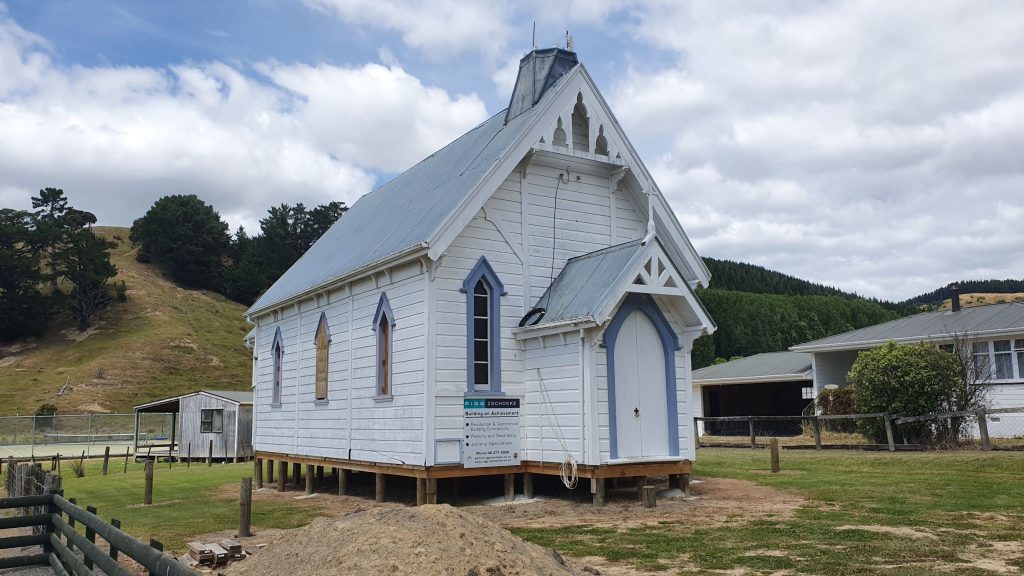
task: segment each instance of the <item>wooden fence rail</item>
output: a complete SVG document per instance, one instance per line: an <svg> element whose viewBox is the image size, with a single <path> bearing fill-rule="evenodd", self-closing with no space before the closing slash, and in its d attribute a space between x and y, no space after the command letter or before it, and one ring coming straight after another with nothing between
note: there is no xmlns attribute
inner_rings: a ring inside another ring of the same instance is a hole
<svg viewBox="0 0 1024 576"><path fill-rule="evenodd" d="M0 558L0 568L35 566L50 566L57 575L81 576L94 575L96 569L109 576L131 576L131 572L117 561L118 554L124 554L136 561L150 573L162 576L197 576L196 572L179 563L176 559L153 546L137 540L116 526L101 519L93 509L82 509L61 495L59 478L52 485L58 488L47 494L0 498L0 509L30 509L44 506L49 512L24 515L0 519L0 529L9 528L42 527L44 531L40 534L0 538L0 550L39 545L43 547L43 553L32 554ZM95 541L98 536L109 544L109 552L103 550ZM86 527L86 536L80 533L73 527L76 522ZM81 558L72 549L79 549Z"/></svg>

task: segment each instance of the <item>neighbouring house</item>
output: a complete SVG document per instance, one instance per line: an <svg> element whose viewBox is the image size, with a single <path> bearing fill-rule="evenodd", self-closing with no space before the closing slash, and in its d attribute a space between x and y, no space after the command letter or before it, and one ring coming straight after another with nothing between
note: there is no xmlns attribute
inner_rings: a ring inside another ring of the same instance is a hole
<svg viewBox="0 0 1024 576"><path fill-rule="evenodd" d="M135 417L135 453L137 458L149 454L155 457L171 456L180 460L187 458L204 459L210 456L217 460L241 458L250 458L253 454L252 432L253 410L253 392L210 390L199 390L187 394L145 403L134 407ZM151 438L140 427L145 414L172 414L171 434L169 438Z"/></svg>
<svg viewBox="0 0 1024 576"><path fill-rule="evenodd" d="M574 467L601 502L605 477L667 474L682 479L694 458L690 352L694 339L716 328L692 290L709 282L709 273L583 65L573 52L555 48L532 51L522 59L509 107L356 202L334 226L246 312L256 328L252 338L256 411L254 438L257 457L286 472L288 464L376 472L382 492L384 474L415 477L428 502L436 499L436 479L475 475L524 473L524 489L532 491L532 473L557 475Z"/></svg>
<svg viewBox="0 0 1024 576"><path fill-rule="evenodd" d="M814 379L811 354L785 351L759 354L705 367L693 371L693 381L695 416L712 417L755 416L800 416L814 401ZM722 422L702 422L698 425L702 434L734 434L739 427L746 431L746 423ZM799 433L799 425L795 425L794 433Z"/></svg>
<svg viewBox="0 0 1024 576"><path fill-rule="evenodd" d="M1003 303L961 308L958 295L954 293L951 310L921 313L791 347L791 351L811 354L814 370L814 394L828 386L846 386L848 374L860 352L889 342L904 343L929 342L941 347L952 348L954 341L963 341L970 345L975 369L989 389L988 398L992 408L1009 408L1024 407L1024 303ZM1024 436L1024 413L989 415L988 431L992 437Z"/></svg>

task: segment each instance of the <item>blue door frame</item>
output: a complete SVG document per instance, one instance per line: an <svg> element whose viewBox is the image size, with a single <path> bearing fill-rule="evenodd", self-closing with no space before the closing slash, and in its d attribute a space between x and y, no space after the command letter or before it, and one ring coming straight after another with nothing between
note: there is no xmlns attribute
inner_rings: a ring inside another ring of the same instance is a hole
<svg viewBox="0 0 1024 576"><path fill-rule="evenodd" d="M610 456L613 460L618 458L616 415L614 354L618 334L626 318L634 311L640 311L652 322L660 337L665 357L666 391L666 407L668 415L669 456L679 456L678 412L676 387L675 352L679 349L677 336L651 296L647 294L631 293L627 297L604 333L603 345L606 349L607 364L610 446Z"/></svg>

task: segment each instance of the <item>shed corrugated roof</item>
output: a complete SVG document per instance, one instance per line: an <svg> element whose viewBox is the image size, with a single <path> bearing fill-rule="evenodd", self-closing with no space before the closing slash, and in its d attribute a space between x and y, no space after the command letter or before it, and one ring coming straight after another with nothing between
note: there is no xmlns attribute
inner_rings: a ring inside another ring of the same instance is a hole
<svg viewBox="0 0 1024 576"><path fill-rule="evenodd" d="M795 351L858 349L873 347L891 340L898 341L945 340L956 334L971 336L982 335L989 332L1024 331L1024 303L1000 303L961 309L957 312L946 311L926 312L790 347Z"/></svg>
<svg viewBox="0 0 1024 576"><path fill-rule="evenodd" d="M505 122L505 109L374 191L363 196L290 268L250 307L249 313L262 311L321 286L363 267L394 256L428 242L436 230L475 188L492 167L502 159L543 107L533 106ZM548 89L544 97L551 97L557 91Z"/></svg>
<svg viewBox="0 0 1024 576"><path fill-rule="evenodd" d="M763 353L703 368L693 371L693 383L702 383L723 380L735 381L740 380L755 382L759 380L777 380L791 376L793 380L812 380L812 358L810 353L790 352L775 352L771 353Z"/></svg>
<svg viewBox="0 0 1024 576"><path fill-rule="evenodd" d="M635 240L572 258L571 258L534 307L546 308L546 312L538 326L576 319L591 319L598 313L620 281L622 276L639 267L641 259L645 252L641 240Z"/></svg>
<svg viewBox="0 0 1024 576"><path fill-rule="evenodd" d="M201 390L197 392L202 392L221 397L240 404L251 404L253 401L253 393L250 391L234 391L212 390Z"/></svg>

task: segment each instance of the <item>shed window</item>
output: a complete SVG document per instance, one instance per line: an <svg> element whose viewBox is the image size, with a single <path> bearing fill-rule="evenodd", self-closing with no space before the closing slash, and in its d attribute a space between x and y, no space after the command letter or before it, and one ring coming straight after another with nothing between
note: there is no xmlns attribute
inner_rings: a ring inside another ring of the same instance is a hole
<svg viewBox="0 0 1024 576"><path fill-rule="evenodd" d="M500 296L504 295L503 285L485 258L481 258L464 282L463 290L467 295L467 392L501 392L500 327Z"/></svg>
<svg viewBox="0 0 1024 576"><path fill-rule="evenodd" d="M382 292L374 319L373 329L376 333L376 365L377 369L376 376L376 396L381 397L388 397L392 395L393 362L393 333L395 325L394 317L386 294Z"/></svg>
<svg viewBox="0 0 1024 576"><path fill-rule="evenodd" d="M315 389L315 396L316 400L326 400L328 396L329 354L329 348L331 339L326 316L322 312L315 334L316 358Z"/></svg>
<svg viewBox="0 0 1024 576"><path fill-rule="evenodd" d="M201 433L223 433L223 409L201 409L201 418L200 423Z"/></svg>
<svg viewBox="0 0 1024 576"><path fill-rule="evenodd" d="M273 365L272 370L272 404L281 404L282 394L283 364L283 353L284 353L281 333L279 328L275 331L275 335L272 346L272 361Z"/></svg>

